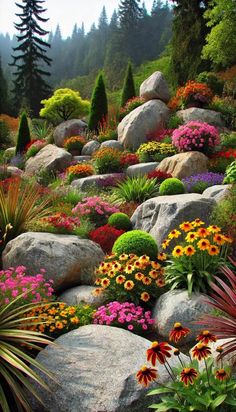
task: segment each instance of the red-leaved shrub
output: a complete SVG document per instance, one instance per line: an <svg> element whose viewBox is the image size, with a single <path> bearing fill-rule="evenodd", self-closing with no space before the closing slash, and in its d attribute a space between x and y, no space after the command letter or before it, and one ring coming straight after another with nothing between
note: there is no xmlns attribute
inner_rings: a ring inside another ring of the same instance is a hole
<svg viewBox="0 0 236 412"><path fill-rule="evenodd" d="M114 243L118 237L122 235L125 231L123 230L119 230L107 224L105 225L100 227L90 232L89 237L90 239L100 245L104 252L109 253L111 252Z"/></svg>

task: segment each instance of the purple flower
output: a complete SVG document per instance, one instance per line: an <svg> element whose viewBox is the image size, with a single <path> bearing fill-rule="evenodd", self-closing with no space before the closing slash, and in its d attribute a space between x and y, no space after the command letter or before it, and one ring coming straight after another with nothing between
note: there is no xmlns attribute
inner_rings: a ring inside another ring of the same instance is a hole
<svg viewBox="0 0 236 412"><path fill-rule="evenodd" d="M186 188L187 192L193 192L198 189L195 188L204 189L201 191L203 191L208 187L216 185L221 185L223 181L224 177L224 174L219 173L207 172L205 173L199 174L184 178L182 180Z"/></svg>

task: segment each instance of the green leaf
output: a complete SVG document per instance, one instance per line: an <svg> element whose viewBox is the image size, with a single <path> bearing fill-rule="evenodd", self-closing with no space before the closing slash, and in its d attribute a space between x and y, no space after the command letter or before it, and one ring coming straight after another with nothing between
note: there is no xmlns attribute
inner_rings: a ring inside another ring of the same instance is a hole
<svg viewBox="0 0 236 412"><path fill-rule="evenodd" d="M213 408L214 411L219 405L221 405L227 397L227 394L224 394L219 396L211 403L211 407Z"/></svg>
<svg viewBox="0 0 236 412"><path fill-rule="evenodd" d="M166 393L173 392L173 389L171 388L157 388L159 389L155 389L151 391L146 395L150 396L153 395Z"/></svg>

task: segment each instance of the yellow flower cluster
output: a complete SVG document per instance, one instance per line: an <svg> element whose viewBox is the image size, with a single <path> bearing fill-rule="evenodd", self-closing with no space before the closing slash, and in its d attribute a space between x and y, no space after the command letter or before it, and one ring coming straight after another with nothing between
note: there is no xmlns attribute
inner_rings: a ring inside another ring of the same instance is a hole
<svg viewBox="0 0 236 412"><path fill-rule="evenodd" d="M156 141L150 141L152 142L145 143L141 145L137 151L137 153L138 155L144 153L153 154L157 153L160 154L174 154L177 152L172 144L158 142Z"/></svg>
<svg viewBox="0 0 236 412"><path fill-rule="evenodd" d="M122 254L117 259L115 254L108 255L105 261L102 262L95 273L98 277L96 279L95 284L100 287L95 290L95 294L97 295L104 292L112 298L120 301L128 299L138 303L141 300L145 302L149 301L152 296L157 296L158 290L165 285L164 276L164 268L162 267L160 262L165 261L167 257L164 253L160 253L158 256L156 261L151 261L149 257L146 255L139 257L134 254Z"/></svg>

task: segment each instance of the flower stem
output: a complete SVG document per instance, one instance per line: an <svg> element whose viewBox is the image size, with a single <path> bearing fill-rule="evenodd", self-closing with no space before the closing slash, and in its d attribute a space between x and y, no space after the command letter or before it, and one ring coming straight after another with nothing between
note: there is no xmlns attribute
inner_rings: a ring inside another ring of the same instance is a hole
<svg viewBox="0 0 236 412"><path fill-rule="evenodd" d="M207 365L205 357L204 360L206 371L207 377L209 388L212 386L210 384L209 373Z"/></svg>

